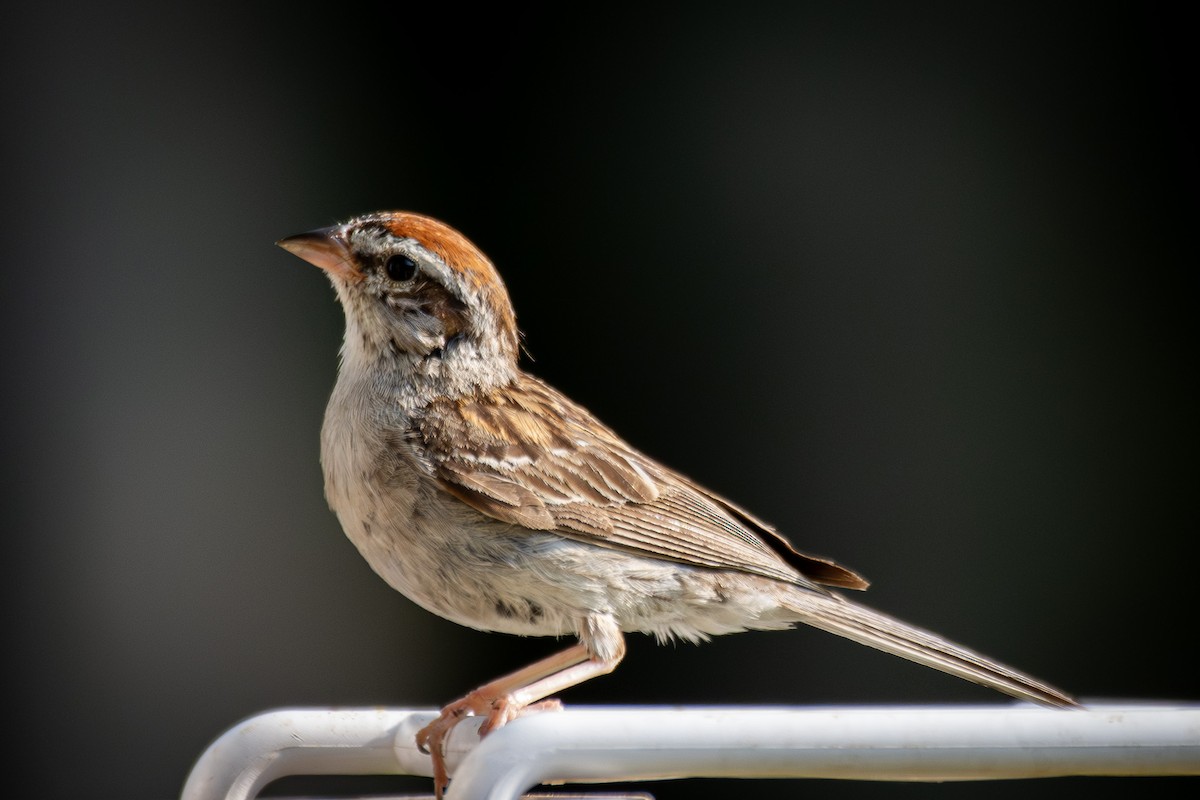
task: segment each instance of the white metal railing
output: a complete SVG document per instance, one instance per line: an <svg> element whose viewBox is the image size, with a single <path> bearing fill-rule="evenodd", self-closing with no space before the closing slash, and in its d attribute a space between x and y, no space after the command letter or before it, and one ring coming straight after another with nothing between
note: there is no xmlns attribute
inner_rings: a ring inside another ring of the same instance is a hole
<svg viewBox="0 0 1200 800"><path fill-rule="evenodd" d="M1200 775L1200 705L1126 705L1093 703L1085 710L1051 710L1023 704L980 707L692 707L688 708L580 707L523 717L479 740L479 718L468 718L458 725L447 740L447 762L453 777L446 800L513 800L538 783L636 781L691 777L830 778L933 781L1070 776L1135 776ZM414 734L437 715L431 710L297 708L271 711L243 720L218 738L198 760L183 789L182 800L252 800L268 782L287 775L431 774L429 757L416 750Z"/></svg>

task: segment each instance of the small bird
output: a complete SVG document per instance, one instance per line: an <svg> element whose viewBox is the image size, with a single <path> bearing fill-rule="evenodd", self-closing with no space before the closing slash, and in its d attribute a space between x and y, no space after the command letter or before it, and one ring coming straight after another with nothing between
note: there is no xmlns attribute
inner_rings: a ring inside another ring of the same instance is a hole
<svg viewBox="0 0 1200 800"><path fill-rule="evenodd" d="M465 716L484 715L483 735L530 709L560 707L549 695L613 670L624 657L626 631L697 642L715 635L810 625L1033 702L1062 708L1078 705L1070 696L1041 681L933 634L851 601L832 589L866 589L864 578L832 561L803 553L753 514L639 452L582 407L518 366L520 344L514 311L499 273L485 255L462 234L438 220L410 212L380 212L278 241L280 246L325 271L345 312L346 326L338 377L326 410L320 443L326 495L346 534L376 573L394 588L437 615L474 629L520 635L577 637L572 647L468 693L417 734L417 744L431 755L437 796L448 783L443 746L450 729Z"/></svg>

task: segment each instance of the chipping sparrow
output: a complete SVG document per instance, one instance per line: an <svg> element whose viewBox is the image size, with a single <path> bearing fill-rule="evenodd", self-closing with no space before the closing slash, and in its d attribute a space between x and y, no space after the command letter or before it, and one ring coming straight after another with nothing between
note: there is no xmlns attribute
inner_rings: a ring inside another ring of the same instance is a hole
<svg viewBox="0 0 1200 800"><path fill-rule="evenodd" d="M783 629L802 622L1040 704L1073 707L1075 701L1055 688L930 633L861 606L824 587L866 589L866 580L833 562L800 553L755 516L633 449L584 409L518 367L518 333L507 291L491 262L464 236L439 221L413 213L385 212L284 239L278 244L327 272L346 314L340 373L327 408L321 442L326 494L346 533L375 571L393 587L435 614L472 628L521 635L575 635L577 645L469 693L418 734L418 744L432 754L437 793L446 785L443 739L463 715L487 715L482 732L494 729L551 694L614 669L624 655L624 631L695 641L749 629Z"/></svg>

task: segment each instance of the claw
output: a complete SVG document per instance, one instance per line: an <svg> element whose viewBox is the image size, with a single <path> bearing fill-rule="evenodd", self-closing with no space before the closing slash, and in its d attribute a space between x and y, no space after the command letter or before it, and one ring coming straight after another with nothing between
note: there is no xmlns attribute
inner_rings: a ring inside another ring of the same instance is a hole
<svg viewBox="0 0 1200 800"><path fill-rule="evenodd" d="M417 749L431 757L436 799L441 800L449 781L445 760L445 739L464 716L487 716L478 731L481 737L526 713L563 709L559 700L542 700L550 694L575 685L594 676L611 672L624 654L623 640L613 621L609 620L612 628L609 632L616 640L615 655L602 659L592 654L583 642L479 688L443 708L439 717L416 733Z"/></svg>
<svg viewBox="0 0 1200 800"><path fill-rule="evenodd" d="M478 731L481 738L520 716L533 712L562 710L562 703L554 699L526 705L517 701L510 695L487 697L475 690L465 697L443 708L439 717L416 733L415 737L418 750L431 757L436 800L441 800L449 781L445 760L445 742L453 728L467 716L487 716Z"/></svg>

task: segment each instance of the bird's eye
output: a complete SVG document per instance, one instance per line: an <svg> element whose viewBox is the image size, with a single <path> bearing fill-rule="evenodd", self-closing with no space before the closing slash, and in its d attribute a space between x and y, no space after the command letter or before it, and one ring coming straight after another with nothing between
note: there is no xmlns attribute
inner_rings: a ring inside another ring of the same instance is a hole
<svg viewBox="0 0 1200 800"><path fill-rule="evenodd" d="M388 277L393 280L398 282L407 281L413 278L417 271L417 264L413 259L406 255L402 254L397 254L389 257L385 263L385 271Z"/></svg>

